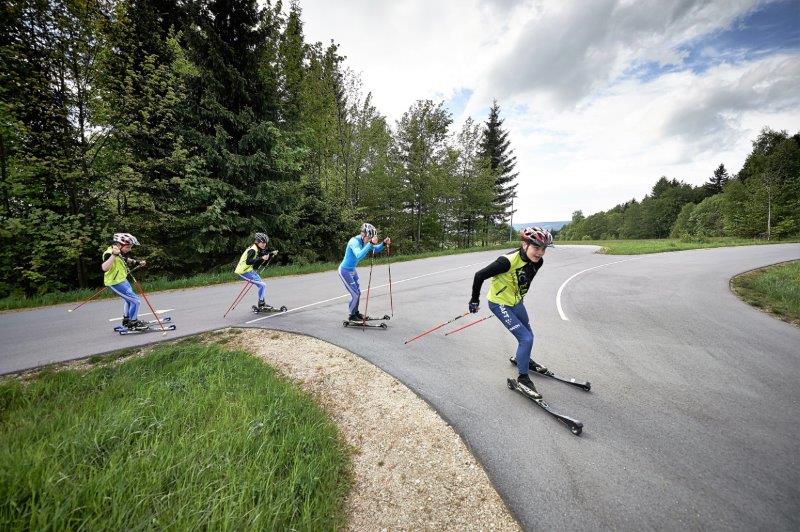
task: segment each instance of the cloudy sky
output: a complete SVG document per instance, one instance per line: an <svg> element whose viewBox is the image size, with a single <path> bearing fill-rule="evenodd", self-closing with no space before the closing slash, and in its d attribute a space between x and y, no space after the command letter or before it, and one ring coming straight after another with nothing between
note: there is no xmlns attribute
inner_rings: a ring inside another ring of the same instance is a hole
<svg viewBox="0 0 800 532"><path fill-rule="evenodd" d="M732 172L739 171L755 137L763 127L800 131L800 0L759 1L755 0L572 0L401 0L393 3L370 0L300 0L308 41L337 42L349 68L358 72L381 112L393 123L418 99L443 100L452 113L457 130L467 115L484 122L493 98L498 101L518 161L519 185L515 222L568 220L575 209L587 214L608 209L633 197L641 199L661 175L695 184L703 184L721 162Z"/></svg>

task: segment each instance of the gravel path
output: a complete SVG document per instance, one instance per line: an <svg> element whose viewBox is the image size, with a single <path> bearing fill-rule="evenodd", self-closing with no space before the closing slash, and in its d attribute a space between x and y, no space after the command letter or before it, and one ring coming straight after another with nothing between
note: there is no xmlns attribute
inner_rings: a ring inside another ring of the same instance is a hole
<svg viewBox="0 0 800 532"><path fill-rule="evenodd" d="M355 483L348 500L349 527L353 530L520 530L489 480L483 469L458 435L430 406L393 377L348 351L310 337L283 332L249 329L229 334L228 346L242 348L261 358L314 395L340 428L346 440L355 450L353 458Z"/></svg>

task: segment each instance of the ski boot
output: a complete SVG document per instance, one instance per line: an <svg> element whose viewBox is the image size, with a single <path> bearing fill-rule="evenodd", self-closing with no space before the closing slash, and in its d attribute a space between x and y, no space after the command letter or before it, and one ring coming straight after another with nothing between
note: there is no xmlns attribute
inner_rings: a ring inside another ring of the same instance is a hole
<svg viewBox="0 0 800 532"><path fill-rule="evenodd" d="M365 317L358 311L353 312L355 313L350 314L347 321L364 321Z"/></svg>
<svg viewBox="0 0 800 532"><path fill-rule="evenodd" d="M141 331L146 330L150 328L150 323L141 320L135 319L128 322L127 328L131 330Z"/></svg>
<svg viewBox="0 0 800 532"><path fill-rule="evenodd" d="M517 386L520 391L532 399L541 399L542 397L540 393L536 389L528 374L520 374L517 380Z"/></svg>
<svg viewBox="0 0 800 532"><path fill-rule="evenodd" d="M549 370L545 367L539 364L531 358L529 365L530 370L534 371L537 373L543 374L547 374Z"/></svg>

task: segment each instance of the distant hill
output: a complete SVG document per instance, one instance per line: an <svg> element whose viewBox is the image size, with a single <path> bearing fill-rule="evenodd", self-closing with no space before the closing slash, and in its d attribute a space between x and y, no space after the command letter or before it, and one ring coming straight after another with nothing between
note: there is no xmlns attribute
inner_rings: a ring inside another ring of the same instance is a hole
<svg viewBox="0 0 800 532"><path fill-rule="evenodd" d="M570 222L569 220L565 221L559 221L537 222L531 222L518 224L516 223L512 226L517 230L521 229L525 227L531 227L536 226L544 228L550 230L558 230L566 224Z"/></svg>

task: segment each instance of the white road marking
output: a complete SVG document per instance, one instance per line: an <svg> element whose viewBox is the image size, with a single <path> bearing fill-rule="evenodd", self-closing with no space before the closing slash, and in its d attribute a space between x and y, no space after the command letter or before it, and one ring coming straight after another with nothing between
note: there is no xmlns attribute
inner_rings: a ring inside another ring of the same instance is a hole
<svg viewBox="0 0 800 532"><path fill-rule="evenodd" d="M572 279L581 274L588 271L611 265L629 261L637 259L641 257L636 257L613 262L595 266L585 269L574 274L562 283L558 290L556 297L556 306L562 320L566 321L570 321L563 311L561 300L562 293L565 287Z"/></svg>
<svg viewBox="0 0 800 532"><path fill-rule="evenodd" d="M162 309L164 310L159 309L155 311L157 314L161 314L176 310L173 308L169 309ZM116 321L120 321L124 318L120 317L116 317L118 318L112 318L107 321L111 322ZM148 312L149 313L141 313L137 315L139 316L147 316L153 314Z"/></svg>
<svg viewBox="0 0 800 532"><path fill-rule="evenodd" d="M299 310L343 298L350 297L350 294L345 294L339 296L290 309L286 312L271 314L245 322L245 324L251 324L262 320L287 314ZM392 282L393 286L399 284L409 281L429 276L457 270L472 267L483 264L483 262L479 263L475 263L420 275L413 277ZM390 286L387 282L386 284L375 286L376 289Z"/></svg>

